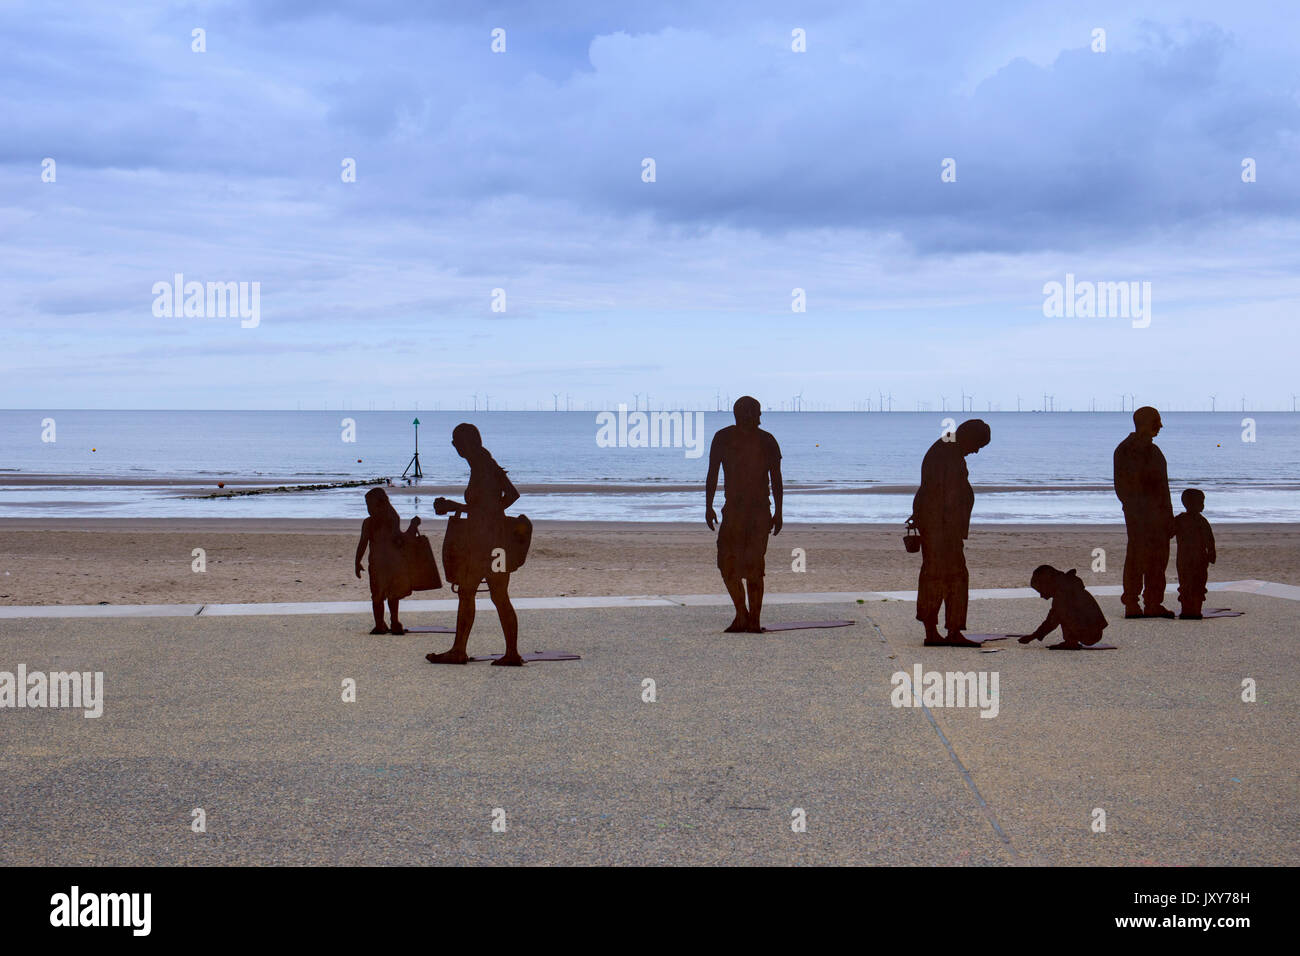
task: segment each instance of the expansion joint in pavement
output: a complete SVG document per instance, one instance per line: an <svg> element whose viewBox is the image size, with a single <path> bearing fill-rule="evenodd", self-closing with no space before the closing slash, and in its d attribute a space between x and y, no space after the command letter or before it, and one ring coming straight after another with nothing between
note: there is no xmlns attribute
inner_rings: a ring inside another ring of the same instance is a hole
<svg viewBox="0 0 1300 956"><path fill-rule="evenodd" d="M1022 858L999 823L995 814L983 796L969 771L940 727L929 706L922 703L920 708L945 749L993 830L1004 845L1015 863L1022 863ZM892 646L870 614L865 614L867 621L874 630L884 645Z"/></svg>

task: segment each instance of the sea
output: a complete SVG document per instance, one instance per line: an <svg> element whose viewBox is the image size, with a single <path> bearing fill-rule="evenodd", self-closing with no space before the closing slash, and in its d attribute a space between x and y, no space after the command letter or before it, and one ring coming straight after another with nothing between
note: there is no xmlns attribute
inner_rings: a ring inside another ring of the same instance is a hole
<svg viewBox="0 0 1300 956"><path fill-rule="evenodd" d="M131 517L358 518L364 515L364 486L210 498L232 488L331 484L380 478L392 478L394 501L401 516L432 513L432 496L463 487L469 470L450 445L451 430L462 420L478 425L486 446L525 494L513 510L537 519L692 522L701 520L709 438L733 420L729 412L688 412L689 433L664 434L668 447L639 447L634 413L612 410L603 418L597 412L0 410L0 517L126 518ZM1113 447L1131 431L1131 414L1114 412L763 412L762 425L781 443L786 522L903 522L909 514L923 454L945 429L966 418L983 417L991 427L992 443L966 460L976 493L975 523L1115 523L1123 520L1111 486ZM1167 458L1175 509L1182 489L1195 486L1205 491L1210 522L1300 522L1300 414L1284 412L1169 412L1157 441ZM422 481L410 488L400 477L415 453L417 419Z"/></svg>

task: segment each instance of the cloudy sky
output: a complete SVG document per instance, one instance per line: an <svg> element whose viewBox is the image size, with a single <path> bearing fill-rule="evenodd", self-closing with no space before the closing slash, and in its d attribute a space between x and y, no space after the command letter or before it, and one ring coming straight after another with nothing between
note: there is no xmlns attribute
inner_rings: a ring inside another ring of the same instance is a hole
<svg viewBox="0 0 1300 956"><path fill-rule="evenodd" d="M1170 407L1285 406L1300 389L1300 13L1293 0L1061 2L621 2L421 3L396 0L80 3L20 2L0 4L0 373L0 407L181 408L461 407L475 401L531 409L567 392L575 407L633 400L712 407L715 397L749 392L776 408L800 392L806 405L848 408L891 392L899 409L973 394L976 407L1037 407L1050 392L1057 407L1117 406L1121 392ZM1151 325L1136 329L1128 317L1044 317L1044 285L1070 273L1081 281L1151 283ZM188 280L260 283L260 323L252 329L229 317L155 316L153 285L180 273ZM1243 159L1255 160L1256 182L1242 182ZM793 289L805 290L806 312L792 311ZM946 158L955 160L956 182L940 178ZM493 289L505 290L505 312L493 312ZM644 159L654 159L655 182L643 182Z"/></svg>

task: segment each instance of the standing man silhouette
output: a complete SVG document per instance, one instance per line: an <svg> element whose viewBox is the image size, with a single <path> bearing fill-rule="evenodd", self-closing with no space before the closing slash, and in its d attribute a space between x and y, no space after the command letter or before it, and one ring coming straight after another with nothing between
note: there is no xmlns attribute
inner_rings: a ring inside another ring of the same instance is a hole
<svg viewBox="0 0 1300 956"><path fill-rule="evenodd" d="M735 423L718 431L712 440L706 486L706 524L712 531L718 519L713 507L720 465L725 472L723 516L717 537L717 564L735 608L735 617L725 632L759 633L768 533L779 534L782 528L783 488L780 466L781 452L775 437L760 427L761 407L756 399L744 395L733 404ZM769 499L769 479L771 495L775 502L774 514Z"/></svg>
<svg viewBox="0 0 1300 956"><path fill-rule="evenodd" d="M925 646L950 646L979 647L978 643L967 639L962 632L966 625L969 578L962 543L968 537L969 523L974 501L973 489L969 483L965 455L976 454L991 441L991 430L983 420L973 419L960 423L954 434L942 436L928 450L922 462L921 484L915 496L912 516L921 538L922 562L919 578L916 617L925 625ZM941 637L937 625L940 605L944 606L946 635Z"/></svg>
<svg viewBox="0 0 1300 956"><path fill-rule="evenodd" d="M1163 427L1159 413L1154 407L1144 406L1133 411L1134 431L1117 446L1114 453L1114 488L1123 508L1128 540L1123 572L1123 602L1126 618L1175 618L1174 613L1162 606L1166 583L1165 575L1170 551L1169 540L1174 531L1174 519L1165 457L1153 440ZM1140 596L1145 607L1139 607Z"/></svg>

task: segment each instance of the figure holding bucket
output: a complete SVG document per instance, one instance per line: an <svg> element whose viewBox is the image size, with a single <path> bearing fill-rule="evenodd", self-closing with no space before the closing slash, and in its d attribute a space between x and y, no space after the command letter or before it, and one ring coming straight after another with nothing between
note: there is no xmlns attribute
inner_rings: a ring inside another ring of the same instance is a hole
<svg viewBox="0 0 1300 956"><path fill-rule="evenodd" d="M467 642L475 617L475 599L479 583L485 580L505 635L506 653L493 664L518 667L524 663L517 650L518 621L508 593L509 574L523 562L516 525L531 527L526 518L506 518L505 509L519 499L519 493L482 443L480 432L472 423L457 424L452 435L453 448L471 466L464 504L441 497L435 500L435 511L441 515L453 511L457 514L450 520L444 546L444 571L458 593L456 632L452 648L444 652L425 655L431 663L463 664L468 662ZM523 550L528 546L524 535Z"/></svg>

